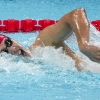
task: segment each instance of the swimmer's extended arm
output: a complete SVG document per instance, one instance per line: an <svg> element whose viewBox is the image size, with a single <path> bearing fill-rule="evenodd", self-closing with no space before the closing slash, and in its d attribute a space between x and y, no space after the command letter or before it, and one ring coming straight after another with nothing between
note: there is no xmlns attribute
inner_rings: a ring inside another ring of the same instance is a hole
<svg viewBox="0 0 100 100"><path fill-rule="evenodd" d="M100 47L94 45L89 43L89 37L90 23L87 18L87 17L86 13L84 9L79 9L72 11L69 16L65 15L66 16L62 19L66 20L67 16L69 20L67 20L68 23L71 27L73 31L74 31L77 38L77 40L80 51L90 58L92 61L99 62L100 64Z"/></svg>
<svg viewBox="0 0 100 100"><path fill-rule="evenodd" d="M75 66L78 70L79 71L83 70L82 69L81 65L79 64L82 62L86 64L86 63L81 57L77 55L64 43L62 44L63 48L63 52L64 50L67 56L68 54L75 62Z"/></svg>

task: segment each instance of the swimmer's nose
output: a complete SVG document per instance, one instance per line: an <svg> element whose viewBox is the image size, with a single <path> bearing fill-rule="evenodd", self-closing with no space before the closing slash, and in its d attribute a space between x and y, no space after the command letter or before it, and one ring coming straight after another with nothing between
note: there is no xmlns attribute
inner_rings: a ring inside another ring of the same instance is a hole
<svg viewBox="0 0 100 100"><path fill-rule="evenodd" d="M16 46L18 47L12 46L8 48L9 53L15 55L27 57L30 57L30 54L22 47L20 47Z"/></svg>

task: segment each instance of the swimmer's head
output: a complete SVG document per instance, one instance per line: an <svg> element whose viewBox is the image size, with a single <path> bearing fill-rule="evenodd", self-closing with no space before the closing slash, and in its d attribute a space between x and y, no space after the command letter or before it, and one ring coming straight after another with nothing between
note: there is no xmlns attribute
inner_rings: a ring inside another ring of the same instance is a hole
<svg viewBox="0 0 100 100"><path fill-rule="evenodd" d="M23 56L30 56L28 52L27 52L25 48L16 41L15 40L4 35L0 34L0 52L4 52L9 53L14 55Z"/></svg>
<svg viewBox="0 0 100 100"><path fill-rule="evenodd" d="M7 36L0 34L0 45L4 39L8 37Z"/></svg>

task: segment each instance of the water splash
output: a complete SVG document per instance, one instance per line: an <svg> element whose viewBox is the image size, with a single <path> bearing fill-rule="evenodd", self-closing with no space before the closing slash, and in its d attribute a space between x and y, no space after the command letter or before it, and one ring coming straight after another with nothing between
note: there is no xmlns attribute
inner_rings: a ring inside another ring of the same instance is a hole
<svg viewBox="0 0 100 100"><path fill-rule="evenodd" d="M74 61L68 56L62 53L62 48L56 49L54 47L48 46L50 47L43 47L45 48L39 47L35 48L34 50L31 58L26 58L14 56L9 54L3 53L0 54L0 72L14 73L18 73L18 74L22 73L24 74L39 75L43 75L51 72L52 73L56 73L58 71L60 74L66 72L68 70L72 70L77 71L75 67ZM87 66L81 64L82 68L83 66L83 71L98 72L100 72L100 67L99 63L93 62L90 60L84 55L80 52L78 47L75 35L74 33L71 37L64 42L77 54L83 57L88 64ZM90 26L90 42L95 44L99 46L100 44L100 32L98 32L91 24ZM34 41L37 35L34 36L27 39L29 40L26 40L22 41L22 44L27 45L31 44L32 41Z"/></svg>
<svg viewBox="0 0 100 100"><path fill-rule="evenodd" d="M65 41L68 46L78 55L82 56L82 57L85 61L87 64L86 66L82 65L83 69L83 71L93 72L96 73L100 73L100 64L92 61L86 56L79 51L78 45L76 39L75 33L73 31L73 35L70 37ZM100 32L98 31L97 30L94 26L90 24L90 37L89 42L95 45L100 46Z"/></svg>
<svg viewBox="0 0 100 100"><path fill-rule="evenodd" d="M0 69L1 73L3 71L9 72L7 73L13 72L20 73L24 72L22 73L26 73L34 75L39 75L40 73L43 74L51 72L49 71L53 72L55 71L56 73L57 69L60 69L58 70L62 69L62 71L65 71L70 69L72 70L76 70L76 68L74 66L74 62L70 57L65 55L65 54L62 53L62 48L56 49L53 47L47 47L41 48L43 47L38 47L34 49L33 53L31 58L27 58L19 57L12 55L4 53L1 53L2 56L0 58ZM55 68L56 70L54 70Z"/></svg>

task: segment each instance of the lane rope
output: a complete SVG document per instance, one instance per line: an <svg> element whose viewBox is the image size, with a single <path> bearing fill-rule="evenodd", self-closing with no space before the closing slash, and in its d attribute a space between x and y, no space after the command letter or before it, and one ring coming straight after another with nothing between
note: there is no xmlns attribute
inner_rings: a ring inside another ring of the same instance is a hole
<svg viewBox="0 0 100 100"><path fill-rule="evenodd" d="M9 19L5 20L0 20L0 32L8 33L21 32L25 32L29 33L27 32L40 31L44 29L44 28L50 25L54 24L58 22L58 20L45 19L41 20L28 19L20 20L12 19ZM95 20L97 21L92 21L91 23L99 32L100 30L100 20Z"/></svg>

